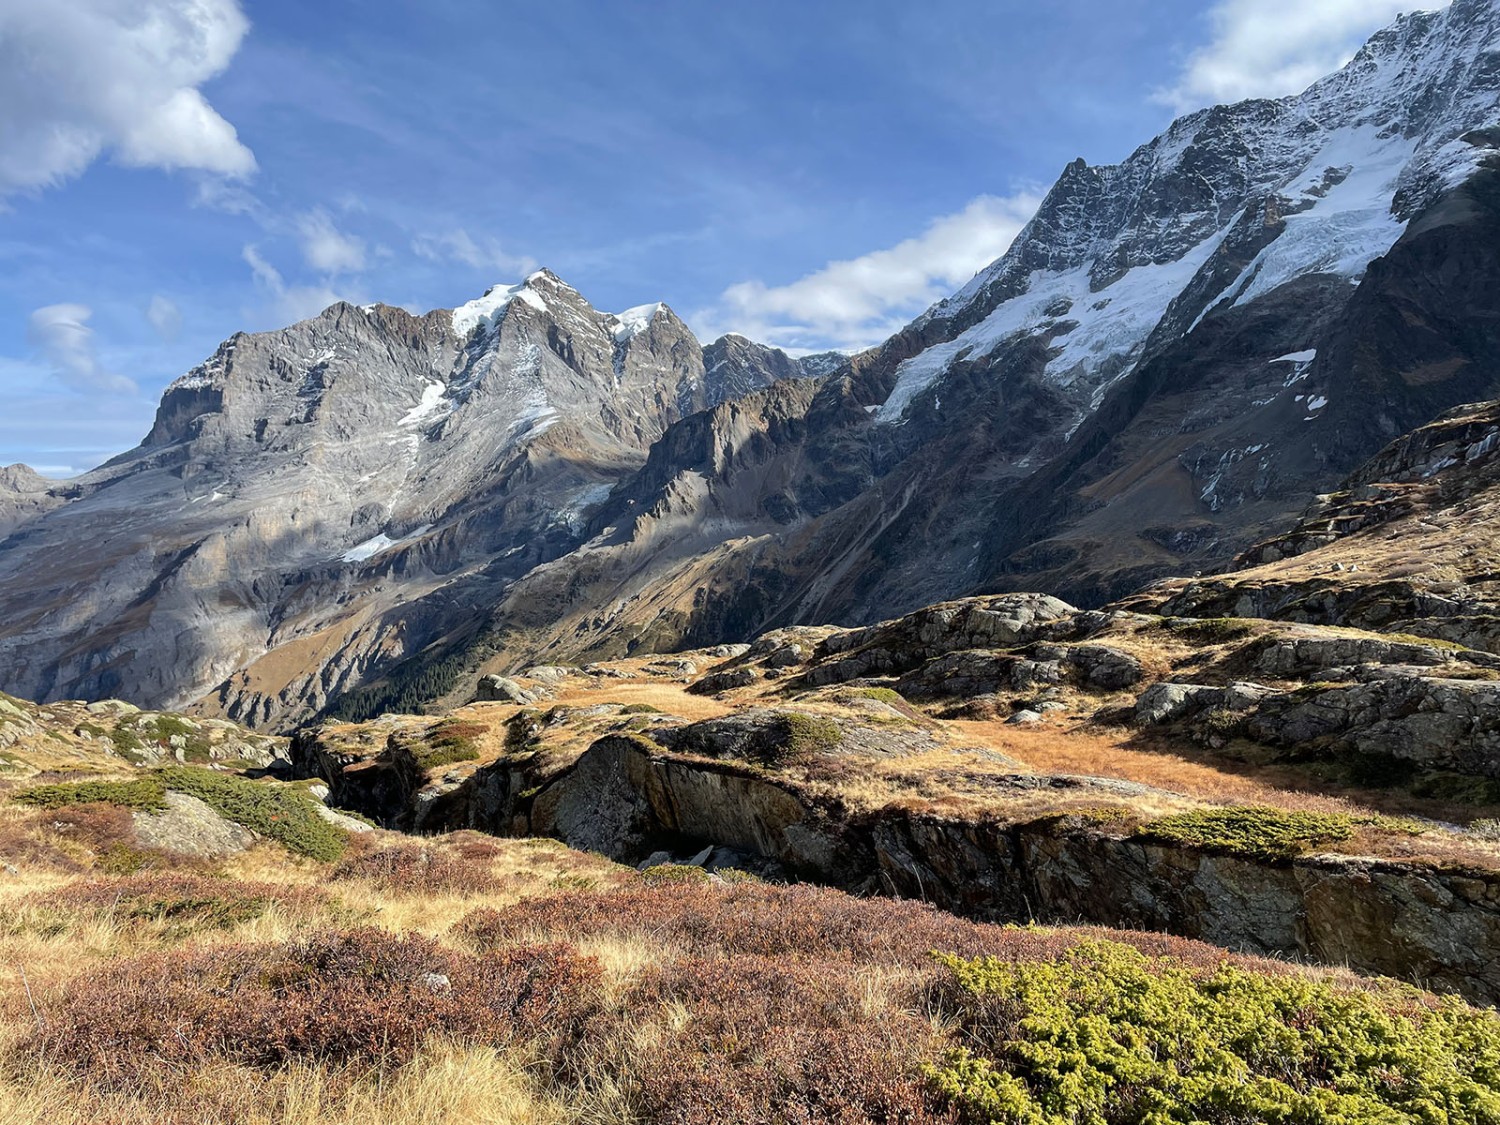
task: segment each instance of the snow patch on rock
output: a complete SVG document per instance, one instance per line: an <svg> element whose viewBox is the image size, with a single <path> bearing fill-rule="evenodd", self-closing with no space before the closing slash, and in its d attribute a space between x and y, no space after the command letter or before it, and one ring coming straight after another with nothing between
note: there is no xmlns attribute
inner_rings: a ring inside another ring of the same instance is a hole
<svg viewBox="0 0 1500 1125"><path fill-rule="evenodd" d="M467 339L482 327L488 329L495 325L514 301L519 300L539 311L545 311L547 306L541 295L532 287L532 283L546 275L538 273L516 285L505 288L497 285L486 291L483 296L458 307L452 311L453 330L462 339Z"/></svg>

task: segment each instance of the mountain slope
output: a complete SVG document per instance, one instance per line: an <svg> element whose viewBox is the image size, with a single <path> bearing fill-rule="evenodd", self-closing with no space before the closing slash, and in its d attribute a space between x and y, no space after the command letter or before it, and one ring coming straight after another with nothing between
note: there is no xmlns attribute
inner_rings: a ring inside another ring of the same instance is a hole
<svg viewBox="0 0 1500 1125"><path fill-rule="evenodd" d="M7 688L37 698L122 696L180 706L214 691L225 714L264 725L315 708L374 669L404 657L496 597L506 582L577 545L584 520L672 422L743 387L797 373L785 355L736 342L714 345L736 356L734 373L707 372L699 343L665 305L613 316L595 311L576 291L546 271L453 310L418 317L389 306L338 306L282 332L237 336L165 391L153 428L141 446L90 474L51 489L32 474L11 471L0 485L0 526L11 533L0 547L0 651Z"/></svg>
<svg viewBox="0 0 1500 1125"><path fill-rule="evenodd" d="M1393 437L1458 403L1500 394L1500 225L1493 127L1500 117L1500 4L1463 0L1442 13L1406 16L1380 34L1343 70L1297 97L1210 109L1183 118L1116 168L1069 167L1007 255L885 344L827 376L804 407L770 404L680 423L596 521L588 548L530 574L491 617L506 641L491 668L535 658L571 659L748 637L767 625L872 621L971 590L1040 589L1097 605L1162 575L1211 569L1276 530ZM703 532L704 545L684 548L681 527Z"/></svg>
<svg viewBox="0 0 1500 1125"><path fill-rule="evenodd" d="M251 724L290 724L335 704L355 716L463 690L472 672L743 639L783 623L866 623L968 592L1032 588L1099 605L1164 575L1212 570L1274 533L1389 440L1458 404L1500 395L1500 2L1457 0L1446 11L1402 16L1344 67L1297 97L1212 108L1183 118L1116 167L1070 164L1008 254L881 346L843 362L815 356L806 366L734 336L702 348L664 305L602 315L549 273L427 318L341 306L283 333L237 338L170 390L142 448L67 487L42 491L23 473L0 483L0 657L10 691L41 698L132 694L159 706L210 696L204 706Z"/></svg>

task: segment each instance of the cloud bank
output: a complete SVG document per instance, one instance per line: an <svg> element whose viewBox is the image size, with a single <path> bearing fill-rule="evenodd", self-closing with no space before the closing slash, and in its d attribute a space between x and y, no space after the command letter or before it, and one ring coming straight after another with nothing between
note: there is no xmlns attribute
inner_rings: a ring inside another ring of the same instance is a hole
<svg viewBox="0 0 1500 1125"><path fill-rule="evenodd" d="M1298 93L1347 62L1368 37L1406 10L1447 7L1442 0L1416 4L1409 0L1223 0L1208 12L1212 41L1191 56L1175 87L1159 92L1158 99L1180 112L1257 97L1278 97Z"/></svg>
<svg viewBox="0 0 1500 1125"><path fill-rule="evenodd" d="M878 343L931 304L961 287L978 271L1002 255L1038 207L1041 197L1025 193L1007 197L979 196L960 212L933 220L921 235L852 260L836 261L790 284L773 287L755 279L730 286L715 305L693 317L705 339L729 330L785 348L804 351L826 348L855 349Z"/></svg>
<svg viewBox="0 0 1500 1125"><path fill-rule="evenodd" d="M227 69L250 25L235 0L5 0L0 3L0 196L46 188L78 175L106 151L123 166L198 170L228 176L244 176L255 170L255 159L231 125L211 107L197 87Z"/></svg>

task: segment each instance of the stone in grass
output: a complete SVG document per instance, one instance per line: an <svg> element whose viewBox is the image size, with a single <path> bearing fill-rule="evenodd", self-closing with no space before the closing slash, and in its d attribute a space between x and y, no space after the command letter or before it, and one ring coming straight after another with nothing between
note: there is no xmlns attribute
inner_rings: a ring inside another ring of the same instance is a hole
<svg viewBox="0 0 1500 1125"><path fill-rule="evenodd" d="M140 844L146 847L198 858L219 858L246 851L256 841L252 832L223 816L199 798L170 790L164 797L165 808L158 811L137 810L133 814L134 829Z"/></svg>

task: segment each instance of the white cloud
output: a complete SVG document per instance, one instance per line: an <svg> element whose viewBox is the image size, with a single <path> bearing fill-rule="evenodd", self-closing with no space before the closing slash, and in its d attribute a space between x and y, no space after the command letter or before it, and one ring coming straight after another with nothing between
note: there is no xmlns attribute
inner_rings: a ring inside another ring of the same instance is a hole
<svg viewBox="0 0 1500 1125"><path fill-rule="evenodd" d="M272 297L271 313L279 327L316 316L330 306L345 300L357 303L326 286L295 286L287 284L281 272L264 257L255 245L246 245L242 252L243 259L250 267L257 284Z"/></svg>
<svg viewBox="0 0 1500 1125"><path fill-rule="evenodd" d="M445 233L419 235L413 239L411 246L416 255L429 261L440 262L454 261L474 268L498 271L504 278L519 278L535 271L539 264L534 258L509 254L496 239L486 236L477 241L462 227Z"/></svg>
<svg viewBox="0 0 1500 1125"><path fill-rule="evenodd" d="M365 267L366 251L363 241L339 230L325 211L315 210L301 217L297 224L304 257L308 265L315 270L328 275L360 271Z"/></svg>
<svg viewBox="0 0 1500 1125"><path fill-rule="evenodd" d="M105 369L97 356L93 330L86 324L93 314L90 308L81 304L63 303L34 310L29 319L27 337L29 343L40 351L57 379L74 390L103 392L111 394L135 394L138 388L131 380Z"/></svg>
<svg viewBox="0 0 1500 1125"><path fill-rule="evenodd" d="M157 293L151 299L146 311L146 319L164 341L171 342L179 336L182 326L182 314L180 309L171 299Z"/></svg>
<svg viewBox="0 0 1500 1125"><path fill-rule="evenodd" d="M981 196L971 201L963 211L934 220L922 235L852 260L832 262L816 272L784 286L769 286L756 279L727 288L715 307L700 311L693 319L706 339L731 331L794 350L865 347L883 340L916 314L966 283L975 273L1002 255L1039 205L1039 197L1026 193L1006 197Z"/></svg>
<svg viewBox="0 0 1500 1125"><path fill-rule="evenodd" d="M1298 93L1320 78L1340 68L1371 35L1404 11L1414 10L1410 0L1223 0L1207 14L1213 37L1210 43L1191 56L1175 88L1158 93L1158 99L1182 112L1214 104L1229 103L1253 97L1278 97ZM1415 5L1434 9L1448 6L1441 0Z"/></svg>
<svg viewBox="0 0 1500 1125"><path fill-rule="evenodd" d="M0 3L0 195L48 187L78 175L107 150L123 166L197 170L240 177L254 171L255 159L231 125L208 104L197 87L226 69L250 26L236 0L5 0Z"/></svg>

